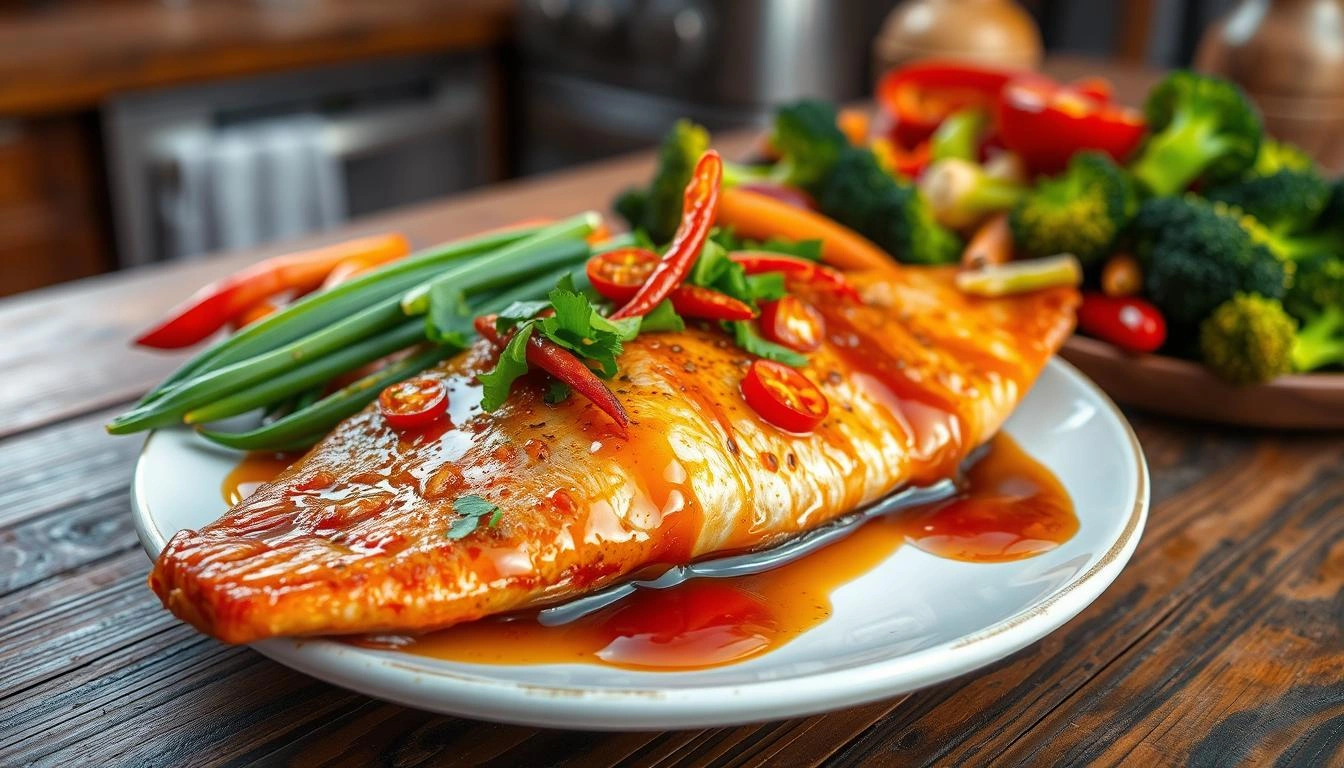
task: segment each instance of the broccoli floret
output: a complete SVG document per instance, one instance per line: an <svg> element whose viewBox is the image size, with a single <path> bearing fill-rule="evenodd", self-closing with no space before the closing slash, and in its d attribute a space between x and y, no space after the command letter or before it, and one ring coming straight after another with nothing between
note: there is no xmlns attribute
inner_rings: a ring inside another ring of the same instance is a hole
<svg viewBox="0 0 1344 768"><path fill-rule="evenodd" d="M1272 231L1279 234L1299 232L1311 227L1323 210L1330 193L1329 186L1319 173L1310 157L1295 146L1265 139L1262 143L1254 165L1240 180L1208 190L1207 198L1235 206L1254 217Z"/></svg>
<svg viewBox="0 0 1344 768"><path fill-rule="evenodd" d="M1293 367L1293 352L1296 341L1296 323L1285 311L1279 301L1252 294L1240 293L1218 306L1200 326L1199 343L1201 356L1206 365L1221 378L1238 385L1261 383L1291 371Z"/></svg>
<svg viewBox="0 0 1344 768"><path fill-rule="evenodd" d="M1293 282L1284 299L1285 308L1295 317L1304 322L1332 307L1344 307L1344 252L1321 252L1296 261Z"/></svg>
<svg viewBox="0 0 1344 768"><path fill-rule="evenodd" d="M934 219L928 203L913 184L899 181L884 172L871 151L849 147L841 151L829 172L809 188L822 212L868 238L901 262L927 264L953 263L959 258L962 246L957 236L940 226Z"/></svg>
<svg viewBox="0 0 1344 768"><path fill-rule="evenodd" d="M837 124L837 111L833 105L816 100L804 100L780 108L775 115L770 140L782 158L770 174L773 181L803 187L816 183L834 164L841 151L849 146L848 140Z"/></svg>
<svg viewBox="0 0 1344 768"><path fill-rule="evenodd" d="M1302 323L1297 345L1294 351L1294 363L1297 370L1308 371L1332 365L1344 365L1344 250L1332 252L1322 252L1298 261L1294 281L1284 301L1285 308Z"/></svg>
<svg viewBox="0 0 1344 768"><path fill-rule="evenodd" d="M1095 151L1076 154L1062 175L1041 182L1013 210L1010 220L1015 246L1027 255L1039 257L1062 253L1072 253L1085 263L1094 263L1110 252L1112 244L1133 217L1137 204L1134 187L1128 176L1106 155Z"/></svg>
<svg viewBox="0 0 1344 768"><path fill-rule="evenodd" d="M1280 170L1270 175L1251 177L1229 185L1225 185L1209 191L1207 197L1211 200L1223 202L1236 207L1253 216L1274 233L1289 233L1301 231L1311 226L1323 209L1328 195L1328 187L1319 174L1309 171Z"/></svg>
<svg viewBox="0 0 1344 768"><path fill-rule="evenodd" d="M643 230L654 242L661 243L670 240L679 223L685 189L690 180L695 164L709 147L710 137L705 128L687 120L679 120L665 137L659 149L656 174L647 190L636 188L628 190L620 195L614 204L615 211L626 219L632 229Z"/></svg>
<svg viewBox="0 0 1344 768"><path fill-rule="evenodd" d="M1298 334L1292 356L1293 364L1296 370L1306 372L1330 366L1344 365L1344 305L1335 305L1326 307L1318 314L1309 318L1302 326Z"/></svg>
<svg viewBox="0 0 1344 768"><path fill-rule="evenodd" d="M980 165L958 158L946 158L933 163L921 176L918 186L930 206L934 218L939 224L956 229L965 229L973 226L989 214L1011 209L1028 192L1026 186L1010 180L989 176Z"/></svg>
<svg viewBox="0 0 1344 768"><path fill-rule="evenodd" d="M1262 125L1259 113L1236 85L1221 79L1178 70L1168 75L1150 92L1145 109L1150 135L1138 158L1131 166L1132 173L1155 196L1177 195L1201 175L1213 184L1234 181L1255 162L1262 136Z"/></svg>
<svg viewBox="0 0 1344 768"><path fill-rule="evenodd" d="M1170 324L1180 331L1188 331L1196 327L1218 306L1240 292L1253 293L1272 299L1283 299L1288 283L1289 269L1263 245L1255 240L1243 225L1242 217L1233 209L1189 196L1154 198L1141 204L1133 223L1136 252L1144 268L1146 294L1164 313Z"/></svg>

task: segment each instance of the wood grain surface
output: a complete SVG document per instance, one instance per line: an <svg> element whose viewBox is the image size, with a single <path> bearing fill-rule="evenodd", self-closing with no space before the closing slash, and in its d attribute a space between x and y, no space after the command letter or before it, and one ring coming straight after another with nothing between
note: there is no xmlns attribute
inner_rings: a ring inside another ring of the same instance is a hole
<svg viewBox="0 0 1344 768"><path fill-rule="evenodd" d="M1131 414L1152 468L1154 508L1135 558L1100 599L1052 636L984 670L904 697L804 719L698 731L603 734L496 725L408 710L327 685L271 662L250 649L222 646L179 623L163 610L144 584L149 565L130 525L127 492L139 439L106 437L100 425L169 369L173 359L127 350L126 338L196 285L264 254L249 253L98 278L0 302L0 368L7 373L0 397L0 765L473 765L504 766L1117 765L1344 765L1344 441L1338 433L1310 435L1233 430ZM362 223L340 235L399 229L422 245L529 215L570 214L579 200L599 205L650 166L642 156L491 190Z"/></svg>

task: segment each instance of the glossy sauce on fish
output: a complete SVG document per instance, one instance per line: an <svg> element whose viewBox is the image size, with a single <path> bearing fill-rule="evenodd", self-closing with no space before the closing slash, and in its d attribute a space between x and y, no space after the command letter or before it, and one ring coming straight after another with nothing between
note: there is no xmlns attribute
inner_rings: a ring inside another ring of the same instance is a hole
<svg viewBox="0 0 1344 768"><path fill-rule="evenodd" d="M1070 539L1079 528L1068 493L1050 471L1026 454L1011 438L1001 434L991 440L987 453L967 472L956 496L866 523L847 538L780 567L759 574L725 579L694 579L667 589L642 589L616 603L559 626L542 626L531 613L483 619L419 636L367 636L349 641L365 647L386 648L452 661L489 664L593 663L645 670L684 670L736 663L779 647L831 616L831 593L885 561L900 546L909 544L940 557L981 563L1010 561L1042 554ZM258 482L283 471L287 458L255 453L244 459L226 480L222 490L226 500L236 500Z"/></svg>

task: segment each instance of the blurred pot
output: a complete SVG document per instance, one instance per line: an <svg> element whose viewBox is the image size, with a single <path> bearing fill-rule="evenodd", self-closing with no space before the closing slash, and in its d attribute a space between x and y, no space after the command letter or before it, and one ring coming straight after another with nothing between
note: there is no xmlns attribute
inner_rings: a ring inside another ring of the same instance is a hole
<svg viewBox="0 0 1344 768"><path fill-rule="evenodd" d="M1015 69L1036 69L1042 60L1042 45L1039 31L1032 17L1013 0L905 0L888 15L874 44L874 72L877 77L889 69L923 58L950 58Z"/></svg>
<svg viewBox="0 0 1344 768"><path fill-rule="evenodd" d="M1196 69L1228 77L1240 84L1262 109L1268 133L1276 138L1297 144L1317 158L1324 166L1336 171L1344 169L1344 0L1245 0L1207 31L1201 41L1195 60Z"/></svg>

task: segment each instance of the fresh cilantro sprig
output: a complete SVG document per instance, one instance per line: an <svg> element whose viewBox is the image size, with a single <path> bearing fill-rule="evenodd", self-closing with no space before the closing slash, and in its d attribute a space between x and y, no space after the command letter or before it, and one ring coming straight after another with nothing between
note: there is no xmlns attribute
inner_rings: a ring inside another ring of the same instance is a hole
<svg viewBox="0 0 1344 768"><path fill-rule="evenodd" d="M625 342L634 338L641 330L641 317L613 320L601 314L588 297L576 289L571 278L565 275L544 301L516 302L497 315L496 330L503 335L511 331L514 335L502 351L494 368L478 377L483 389L482 408L488 412L498 409L507 399L514 381L529 371L525 353L529 339L536 334L572 352L606 378L614 377L618 370L617 360ZM548 394L548 401L559 402L569 395L553 388ZM670 318L655 319L654 324L671 324Z"/></svg>
<svg viewBox="0 0 1344 768"><path fill-rule="evenodd" d="M486 528L495 528L502 516L502 510L479 495L468 495L457 498L452 504L453 510L461 516L451 524L446 533L447 538L454 540L462 539L474 532L487 517Z"/></svg>
<svg viewBox="0 0 1344 768"><path fill-rule="evenodd" d="M689 278L692 283L721 292L740 300L758 310L760 302L779 299L787 293L783 273L768 273L748 276L742 266L728 257L728 253L718 240L712 239L705 244ZM722 324L738 346L751 354L798 368L806 363L806 356L762 338L756 331L752 323L747 321L731 321Z"/></svg>

